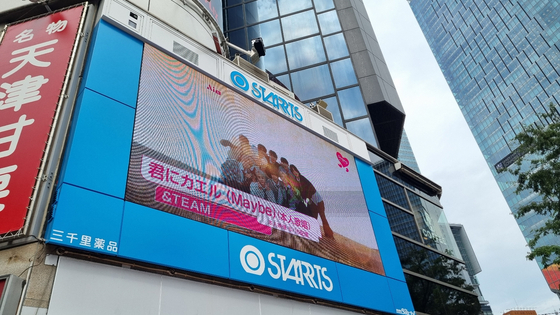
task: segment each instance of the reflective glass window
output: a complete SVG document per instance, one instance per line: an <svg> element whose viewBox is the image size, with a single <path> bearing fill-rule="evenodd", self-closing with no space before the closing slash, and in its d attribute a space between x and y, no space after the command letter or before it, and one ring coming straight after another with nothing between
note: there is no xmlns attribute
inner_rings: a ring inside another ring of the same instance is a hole
<svg viewBox="0 0 560 315"><path fill-rule="evenodd" d="M332 73L335 83L336 88L340 88L358 83L357 80L352 63L350 59L345 59L343 60L334 62L330 64L331 66Z"/></svg>
<svg viewBox="0 0 560 315"><path fill-rule="evenodd" d="M395 183L381 175L375 174L379 190L382 198L386 199L406 209L411 210L406 197L405 189L401 186Z"/></svg>
<svg viewBox="0 0 560 315"><path fill-rule="evenodd" d="M386 211L387 217L390 225L391 231L395 232L412 239L422 243L413 215L389 204L385 202L383 202L384 207Z"/></svg>
<svg viewBox="0 0 560 315"><path fill-rule="evenodd" d="M338 59L349 55L348 49L343 35L344 34L340 33L335 35L324 37L324 42L327 53L329 60Z"/></svg>
<svg viewBox="0 0 560 315"><path fill-rule="evenodd" d="M245 32L245 29L239 29L241 30L232 31L227 34L228 38L229 38L230 42L242 48L247 49L247 44ZM232 56L239 52L235 51L237 50L230 49L230 52L233 52Z"/></svg>
<svg viewBox="0 0 560 315"><path fill-rule="evenodd" d="M261 34L262 34L261 29L261 25L255 25L247 28L248 36L248 44L250 44L252 39L259 38L257 37L262 37Z"/></svg>
<svg viewBox="0 0 560 315"><path fill-rule="evenodd" d="M282 25L284 37L286 41L295 39L314 34L319 32L317 23L313 9L305 12L282 18Z"/></svg>
<svg viewBox="0 0 560 315"><path fill-rule="evenodd" d="M340 24L336 10L335 10L324 13L318 15L319 24L321 29L322 34L325 35L340 31L341 31L341 27Z"/></svg>
<svg viewBox="0 0 560 315"><path fill-rule="evenodd" d="M243 6L241 5L239 6L232 7L228 9L227 10L227 17L228 29L233 29L244 26Z"/></svg>
<svg viewBox="0 0 560 315"><path fill-rule="evenodd" d="M372 164L374 169L378 169L376 168L380 165L384 165L382 167L384 168L389 167L393 164L392 163L386 160L375 153L368 149L368 153L369 159Z"/></svg>
<svg viewBox="0 0 560 315"><path fill-rule="evenodd" d="M251 3L246 3L244 7L245 7L246 24L251 24L258 23L259 21L259 15L257 9L257 2L249 2Z"/></svg>
<svg viewBox="0 0 560 315"><path fill-rule="evenodd" d="M456 290L428 280L405 274L406 281L414 307L416 312L420 312L428 314L454 315L459 314L482 314L480 304L476 295ZM425 265L419 271L426 269L435 274L440 278L444 278L445 282L472 291L472 287L468 286L463 278L455 274L451 274L445 277L445 273L456 270L458 268L465 268L460 264L447 264L441 263ZM411 257L410 261L417 257ZM486 312L483 314L492 314Z"/></svg>
<svg viewBox="0 0 560 315"><path fill-rule="evenodd" d="M363 100L361 92L359 87L355 87L349 89L338 91L339 99L343 114L346 120L354 118L365 115L367 115L367 113Z"/></svg>
<svg viewBox="0 0 560 315"><path fill-rule="evenodd" d="M332 9L335 7L333 1L334 0L314 0L315 10L318 12L326 11L327 10Z"/></svg>
<svg viewBox="0 0 560 315"><path fill-rule="evenodd" d="M266 23L259 24L262 36L265 46L269 46L277 44L282 42L282 37L279 20L274 20Z"/></svg>
<svg viewBox="0 0 560 315"><path fill-rule="evenodd" d="M343 125L337 98L335 97L331 97L329 98L323 99L328 105L326 109L332 113L334 122L339 125L343 127Z"/></svg>
<svg viewBox="0 0 560 315"><path fill-rule="evenodd" d="M403 269L438 280L473 292L473 288L470 284L469 278L464 264L407 241L396 236L394 236L395 243ZM406 279L416 311L429 312L429 314L454 315L459 314L480 314L480 307L478 303L477 296L474 292L470 294L463 292L456 291L446 286L441 285L428 280L412 277L408 274L405 274ZM451 289L453 292L443 292ZM425 282L425 283L418 283L417 281ZM444 310L439 313L438 310Z"/></svg>
<svg viewBox="0 0 560 315"><path fill-rule="evenodd" d="M445 252L459 259L462 259L442 208L440 208L425 200L414 193L408 192L408 196L419 227L425 244L442 252Z"/></svg>
<svg viewBox="0 0 560 315"><path fill-rule="evenodd" d="M292 88L290 78L288 74L287 74L280 76L276 77L288 90L292 90Z"/></svg>
<svg viewBox="0 0 560 315"><path fill-rule="evenodd" d="M290 43L286 45L287 57L290 69L296 69L326 61L324 50L320 35L315 37L309 38L295 42Z"/></svg>
<svg viewBox="0 0 560 315"><path fill-rule="evenodd" d="M287 71L287 66L284 48L282 45L266 49L266 55L260 59L263 60L263 64L264 68L274 74L283 72Z"/></svg>
<svg viewBox="0 0 560 315"><path fill-rule="evenodd" d="M326 65L316 67L292 73L291 75L293 87L293 90L304 103L307 100L318 98L324 95L333 94L334 90L328 66Z"/></svg>
<svg viewBox="0 0 560 315"><path fill-rule="evenodd" d="M346 122L346 127L349 131L353 133L367 142L377 147L377 143L373 131L370 121L368 117L361 119L350 122Z"/></svg>
<svg viewBox="0 0 560 315"><path fill-rule="evenodd" d="M377 157L377 155L372 155L372 153L368 151L369 153L370 159L373 164L373 168L378 171L390 177L394 180L404 185L409 188L414 190L416 188L410 184L405 180L399 177L399 173L395 171L395 169L392 163L381 158Z"/></svg>
<svg viewBox="0 0 560 315"><path fill-rule="evenodd" d="M280 9L280 13L281 15L285 15L294 12L306 9L313 7L312 6L311 0L278 0L279 7Z"/></svg>
<svg viewBox="0 0 560 315"><path fill-rule="evenodd" d="M242 3L242 0L226 0L226 6L230 6Z"/></svg>
<svg viewBox="0 0 560 315"><path fill-rule="evenodd" d="M466 268L464 264L433 251L421 246L395 236L393 236L397 250L403 269L411 271L434 278L441 281L453 284L454 277L464 280L462 277L463 272Z"/></svg>
<svg viewBox="0 0 560 315"><path fill-rule="evenodd" d="M257 3L258 20L261 21L273 18L278 17L277 1L275 0L258 0Z"/></svg>

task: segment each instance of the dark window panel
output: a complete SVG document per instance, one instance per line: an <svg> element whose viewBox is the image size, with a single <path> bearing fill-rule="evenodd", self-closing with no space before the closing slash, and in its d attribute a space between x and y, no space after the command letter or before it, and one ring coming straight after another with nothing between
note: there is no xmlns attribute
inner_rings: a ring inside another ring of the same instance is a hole
<svg viewBox="0 0 560 315"><path fill-rule="evenodd" d="M242 0L226 0L225 3L226 6L230 6L242 3Z"/></svg>
<svg viewBox="0 0 560 315"><path fill-rule="evenodd" d="M410 211L410 207L406 198L405 189L401 186L378 174L375 174L378 186L380 191L381 197L386 199Z"/></svg>
<svg viewBox="0 0 560 315"><path fill-rule="evenodd" d="M423 279L405 273L406 282L410 292L412 301L416 312L420 312L428 314L446 315L467 314L481 314L481 307L477 297L473 295L460 291Z"/></svg>
<svg viewBox="0 0 560 315"><path fill-rule="evenodd" d="M245 7L246 24L248 25L252 24L257 23L261 20L260 19L257 7L257 2L253 1L255 2L246 3L244 7Z"/></svg>
<svg viewBox="0 0 560 315"><path fill-rule="evenodd" d="M229 29L233 29L244 26L244 23L243 6L241 5L233 7L227 9L227 28Z"/></svg>
<svg viewBox="0 0 560 315"><path fill-rule="evenodd" d="M391 229L393 231L409 238L417 241L421 243L422 241L418 229L416 225L414 216L389 204L384 202L384 206Z"/></svg>
<svg viewBox="0 0 560 315"><path fill-rule="evenodd" d="M239 29L241 30L232 31L227 33L226 35L231 43L245 49L248 49L247 37L246 36L245 29ZM233 55L238 52L236 50L230 49L230 52L233 52Z"/></svg>

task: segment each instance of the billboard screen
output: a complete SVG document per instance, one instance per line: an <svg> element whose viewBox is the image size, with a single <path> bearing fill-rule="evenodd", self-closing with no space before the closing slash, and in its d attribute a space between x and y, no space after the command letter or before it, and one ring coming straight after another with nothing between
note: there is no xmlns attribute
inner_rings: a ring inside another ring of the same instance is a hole
<svg viewBox="0 0 560 315"><path fill-rule="evenodd" d="M353 156L246 97L149 45L145 45L142 64L125 200L169 213L233 231L259 239L375 273L384 275L381 259Z"/></svg>
<svg viewBox="0 0 560 315"><path fill-rule="evenodd" d="M58 12L21 23L8 26L0 46L0 110L0 234L21 230L24 225L36 183L42 159L53 123L57 108L84 8L83 5L74 8Z"/></svg>

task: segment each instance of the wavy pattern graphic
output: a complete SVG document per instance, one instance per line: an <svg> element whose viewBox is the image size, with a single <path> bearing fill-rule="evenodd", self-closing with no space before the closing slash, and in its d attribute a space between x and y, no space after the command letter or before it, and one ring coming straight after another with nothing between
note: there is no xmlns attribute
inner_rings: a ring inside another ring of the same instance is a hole
<svg viewBox="0 0 560 315"><path fill-rule="evenodd" d="M180 161L188 161L189 166L211 176L219 176L219 166L215 162L225 160L227 153L227 149L220 145L219 140L243 133L250 133L250 125L242 123L248 121L251 115L240 107L227 105L236 102L235 96L230 94L219 96L206 88L211 85L216 83L193 69L153 48L147 46L142 71L134 139L139 143ZM153 138L153 126L157 126L161 136Z"/></svg>

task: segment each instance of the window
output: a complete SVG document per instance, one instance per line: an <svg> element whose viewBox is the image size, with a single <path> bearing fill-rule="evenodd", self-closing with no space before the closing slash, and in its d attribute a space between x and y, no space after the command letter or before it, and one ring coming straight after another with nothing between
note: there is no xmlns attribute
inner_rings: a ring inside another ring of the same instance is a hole
<svg viewBox="0 0 560 315"><path fill-rule="evenodd" d="M282 25L284 37L286 41L288 41L314 34L319 32L317 23L313 9L305 12L282 18ZM294 1L295 3L299 1Z"/></svg>

